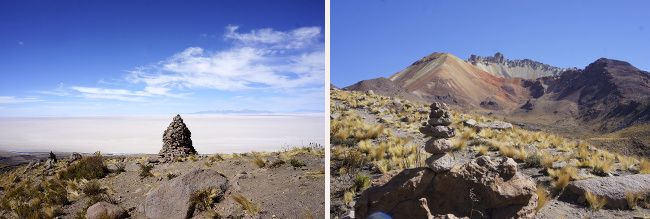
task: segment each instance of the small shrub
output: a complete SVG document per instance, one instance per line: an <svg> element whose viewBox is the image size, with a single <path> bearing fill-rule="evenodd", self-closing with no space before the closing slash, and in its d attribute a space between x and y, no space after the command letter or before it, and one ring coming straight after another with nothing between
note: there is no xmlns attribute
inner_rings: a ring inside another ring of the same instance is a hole
<svg viewBox="0 0 650 219"><path fill-rule="evenodd" d="M598 210L605 206L607 202L607 200L606 199L593 194L591 192L587 191L585 194L586 201L593 210Z"/></svg>
<svg viewBox="0 0 650 219"><path fill-rule="evenodd" d="M290 161L291 166L293 166L295 168L300 168L306 166L306 164L302 161L292 158Z"/></svg>
<svg viewBox="0 0 650 219"><path fill-rule="evenodd" d="M143 178L149 177L154 175L151 172L151 171L154 167L153 165L149 165L139 164L140 168L140 172L139 176Z"/></svg>
<svg viewBox="0 0 650 219"><path fill-rule="evenodd" d="M282 165L286 163L284 160L279 159L273 162L268 166L271 168L276 168L281 166Z"/></svg>
<svg viewBox="0 0 650 219"><path fill-rule="evenodd" d="M195 155L191 155L187 158L191 161L194 162L198 161L198 157Z"/></svg>
<svg viewBox="0 0 650 219"><path fill-rule="evenodd" d="M94 196L105 193L106 191L106 189L101 188L101 186L99 182L95 180L92 180L85 184L83 188L82 189L83 193L89 196Z"/></svg>
<svg viewBox="0 0 650 219"><path fill-rule="evenodd" d="M571 180L575 179L577 174L577 168L568 166L558 170L547 169L548 172L551 177L555 178L554 185L555 189L559 191L563 190L568 184Z"/></svg>
<svg viewBox="0 0 650 219"><path fill-rule="evenodd" d="M650 172L650 160L644 158L644 159L641 160L639 164L639 173L644 174L649 174Z"/></svg>
<svg viewBox="0 0 650 219"><path fill-rule="evenodd" d="M258 206L253 203L244 196L240 194L234 194L232 197L242 208L244 210L251 214L257 214L259 211L260 210Z"/></svg>
<svg viewBox="0 0 650 219"><path fill-rule="evenodd" d="M549 195L544 187L540 185L538 185L536 189L536 193L538 197L538 203L536 207L536 211L538 211L544 207L545 206L549 199Z"/></svg>
<svg viewBox="0 0 650 219"><path fill-rule="evenodd" d="M99 154L95 154L97 155L82 158L80 161L73 164L66 169L58 173L61 179L86 179L90 180L93 179L97 179L105 177L109 172L107 166L105 165L103 157Z"/></svg>
<svg viewBox="0 0 650 219"><path fill-rule="evenodd" d="M486 155L488 153L489 149L489 147L487 146L478 146L480 147L476 147L475 151L479 154L482 155Z"/></svg>
<svg viewBox="0 0 650 219"><path fill-rule="evenodd" d="M371 186L371 181L369 176L365 174L359 174L358 176L357 174L354 181L353 190L358 191L362 191Z"/></svg>
<svg viewBox="0 0 650 219"><path fill-rule="evenodd" d="M346 190L343 195L343 199L345 204L348 205L352 202L355 196L356 195L354 191L348 190Z"/></svg>

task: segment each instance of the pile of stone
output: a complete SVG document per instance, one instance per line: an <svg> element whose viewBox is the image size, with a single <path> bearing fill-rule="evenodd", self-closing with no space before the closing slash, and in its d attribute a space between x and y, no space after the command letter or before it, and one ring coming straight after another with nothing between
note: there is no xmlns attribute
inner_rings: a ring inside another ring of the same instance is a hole
<svg viewBox="0 0 650 219"><path fill-rule="evenodd" d="M453 150L453 142L449 139L455 136L455 130L449 126L452 122L451 116L449 112L446 104L437 102L430 105L430 113L428 122L420 130L422 133L431 138L425 143L425 151L432 154L426 161L429 168L435 172L441 172L448 171L453 165L453 157L446 152Z"/></svg>
<svg viewBox="0 0 650 219"><path fill-rule="evenodd" d="M191 136L191 132L187 127L180 115L176 115L173 120L165 131L163 135L163 147L158 154L163 162L176 160L176 158L186 157L197 153L192 144Z"/></svg>

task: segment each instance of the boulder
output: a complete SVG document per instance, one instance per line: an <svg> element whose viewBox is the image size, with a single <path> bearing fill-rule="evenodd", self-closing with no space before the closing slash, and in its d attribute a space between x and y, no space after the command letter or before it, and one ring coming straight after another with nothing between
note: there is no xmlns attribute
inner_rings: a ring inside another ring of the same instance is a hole
<svg viewBox="0 0 650 219"><path fill-rule="evenodd" d="M223 175L214 170L206 169L194 169L189 172L175 178L162 184L158 187L151 190L147 195L144 201L139 207L146 217L151 219L164 218L190 218L194 213L194 208L189 201L192 194L195 192L208 189L216 189L218 193L216 197L222 197L229 187L228 179Z"/></svg>
<svg viewBox="0 0 650 219"><path fill-rule="evenodd" d="M434 109L436 110L431 110L429 117L431 119L435 118L450 117L450 116L449 112L443 109Z"/></svg>
<svg viewBox="0 0 650 219"><path fill-rule="evenodd" d="M493 160L487 156L482 156L462 165L455 166L447 172L436 173L427 168L406 169L383 185L365 190L357 201L355 208L356 218L365 218L370 214L376 212L384 212L396 218L431 218L431 215L438 215L433 218L448 218L473 216L474 217L499 218L533 218L537 203L536 186L534 181L529 177L518 172L510 158ZM421 204L426 202L426 206Z"/></svg>
<svg viewBox="0 0 650 219"><path fill-rule="evenodd" d="M424 134L430 136L434 138L450 138L455 136L455 131L453 128L446 126L424 126L420 131Z"/></svg>
<svg viewBox="0 0 650 219"><path fill-rule="evenodd" d="M477 124L476 126L479 128L488 128L492 129L501 130L512 129L513 127L514 126L510 123L505 122L501 121L495 121L491 122L482 122Z"/></svg>
<svg viewBox="0 0 650 219"><path fill-rule="evenodd" d="M49 170L55 167L56 161L55 159L47 159L45 162L44 166L46 170Z"/></svg>
<svg viewBox="0 0 650 219"><path fill-rule="evenodd" d="M424 148L426 152L433 154L437 154L444 153L450 151L454 148L452 141L448 139L430 139L425 143L425 147Z"/></svg>
<svg viewBox="0 0 650 219"><path fill-rule="evenodd" d="M106 202L102 201L94 204L87 209L86 214L86 219L117 219L126 218L128 215L124 209L116 205Z"/></svg>
<svg viewBox="0 0 650 219"><path fill-rule="evenodd" d="M444 153L440 154L435 154L426 159L425 163L427 164L427 165L433 172L438 173L450 170L453 166L455 164L455 160L453 156L447 153Z"/></svg>
<svg viewBox="0 0 650 219"><path fill-rule="evenodd" d="M626 193L646 195L650 193L650 174L635 174L635 175L604 177L599 177L582 180L572 181L567 187L568 191L569 191L584 198L585 193L588 191L597 196L604 197L607 201L606 208L617 209L624 209L629 208L626 199Z"/></svg>
<svg viewBox="0 0 650 219"><path fill-rule="evenodd" d="M69 162L71 162L82 159L82 155L76 152L74 152L70 155L69 160Z"/></svg>

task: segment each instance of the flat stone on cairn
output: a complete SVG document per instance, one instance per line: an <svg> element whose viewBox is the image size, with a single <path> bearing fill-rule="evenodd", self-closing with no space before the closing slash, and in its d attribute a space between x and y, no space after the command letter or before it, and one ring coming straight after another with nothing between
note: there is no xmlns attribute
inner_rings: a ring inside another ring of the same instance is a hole
<svg viewBox="0 0 650 219"><path fill-rule="evenodd" d="M197 154L197 153L192 144L191 136L191 132L183 121L180 115L176 115L173 120L165 131L163 135L163 147L160 151L158 155L165 161L172 161L176 158L181 157L185 157L189 155Z"/></svg>
<svg viewBox="0 0 650 219"><path fill-rule="evenodd" d="M453 167L454 159L451 155L446 153L453 150L453 144L449 138L455 137L455 130L447 125L452 123L451 115L447 109L446 104L437 102L435 102L430 105L431 114L430 112L428 123L419 130L427 136L432 137L425 144L425 151L432 154L426 161L429 168L436 173L448 171Z"/></svg>

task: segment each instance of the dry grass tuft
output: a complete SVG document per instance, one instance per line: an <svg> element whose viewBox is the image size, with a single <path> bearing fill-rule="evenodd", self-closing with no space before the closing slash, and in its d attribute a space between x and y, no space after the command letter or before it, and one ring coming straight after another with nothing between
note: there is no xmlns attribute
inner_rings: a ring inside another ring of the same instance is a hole
<svg viewBox="0 0 650 219"><path fill-rule="evenodd" d="M255 214L259 213L260 209L259 208L256 204L253 203L244 196L241 194L234 194L232 197L242 208L244 210L251 214Z"/></svg>
<svg viewBox="0 0 650 219"><path fill-rule="evenodd" d="M599 210L600 209L606 205L607 201L605 198L599 197L588 191L585 193L585 197L587 202L591 208L591 209L595 210Z"/></svg>
<svg viewBox="0 0 650 219"><path fill-rule="evenodd" d="M650 160L644 158L643 160L642 158L639 164L639 173L644 174L649 174L650 172Z"/></svg>
<svg viewBox="0 0 650 219"><path fill-rule="evenodd" d="M258 168L262 168L266 166L266 160L264 160L261 156L256 154L255 156L254 154L253 162Z"/></svg>
<svg viewBox="0 0 650 219"><path fill-rule="evenodd" d="M629 208L632 209L636 209L638 205L638 202L641 197L641 195L638 195L631 192L626 192L625 194L627 203Z"/></svg>
<svg viewBox="0 0 650 219"><path fill-rule="evenodd" d="M536 193L538 197L538 203L535 210L538 211L542 209L546 204L549 200L549 194L543 186L537 184Z"/></svg>

